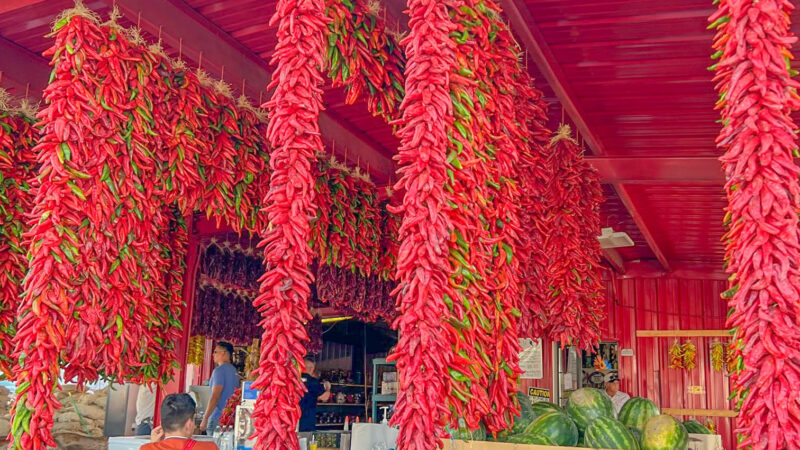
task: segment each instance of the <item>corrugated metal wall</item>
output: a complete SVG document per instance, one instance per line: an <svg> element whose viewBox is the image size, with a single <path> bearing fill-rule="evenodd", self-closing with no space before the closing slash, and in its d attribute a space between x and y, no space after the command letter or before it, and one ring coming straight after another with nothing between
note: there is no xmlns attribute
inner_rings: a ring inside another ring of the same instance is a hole
<svg viewBox="0 0 800 450"><path fill-rule="evenodd" d="M609 281L607 317L603 325L602 340L617 341L621 349L633 349L633 356L620 356L621 389L633 396L647 397L663 408L731 409L728 399L729 381L723 372L714 372L710 361L710 344L717 338L680 338L681 343L691 339L697 349L696 368L690 371L669 368L669 349L675 338L636 338L636 330L701 329L724 329L727 306L719 294L726 289L725 281L658 278L637 278ZM525 391L531 386L553 390L551 344L545 342L543 356L544 380L523 380L521 386ZM723 438L724 449L734 449L733 419L711 418ZM702 386L703 394L689 394L689 386ZM705 424L706 417L696 417Z"/></svg>
<svg viewBox="0 0 800 450"><path fill-rule="evenodd" d="M633 349L634 357L620 357L621 389L633 396L641 396L649 398L664 408L731 409L729 394L729 381L724 372L713 371L710 359L710 344L719 338L679 338L680 343L691 340L697 348L696 368L692 370L669 369L669 350L675 338L636 338L636 330L707 329L724 329L727 310L726 302L720 298L720 293L727 289L724 281L656 278L640 278L613 281L609 283L609 297L608 316L604 329L604 339L618 341L621 348ZM722 438L725 449L733 449L735 441L732 431L732 419L712 418ZM689 392L689 386L700 386L705 393L695 395ZM697 417L702 423L707 418Z"/></svg>

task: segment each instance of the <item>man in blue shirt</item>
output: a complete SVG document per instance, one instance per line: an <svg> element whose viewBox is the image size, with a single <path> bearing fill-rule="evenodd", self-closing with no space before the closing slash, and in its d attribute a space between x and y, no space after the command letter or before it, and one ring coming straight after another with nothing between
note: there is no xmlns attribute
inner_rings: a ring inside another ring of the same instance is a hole
<svg viewBox="0 0 800 450"><path fill-rule="evenodd" d="M211 390L211 396L204 416L200 426L200 431L206 431L206 435L213 435L219 425L219 419L228 400L240 383L236 369L231 363L233 347L230 343L224 342L218 342L214 350L213 357L214 361L217 366L213 371L209 382L209 386Z"/></svg>
<svg viewBox="0 0 800 450"><path fill-rule="evenodd" d="M316 407L318 401L327 402L330 398L331 394L330 390L332 385L327 381L320 383L318 379L313 376L315 373L315 362L309 359L305 359L305 372L300 376L307 390L300 402L301 414L299 422L299 431L303 432L316 431Z"/></svg>

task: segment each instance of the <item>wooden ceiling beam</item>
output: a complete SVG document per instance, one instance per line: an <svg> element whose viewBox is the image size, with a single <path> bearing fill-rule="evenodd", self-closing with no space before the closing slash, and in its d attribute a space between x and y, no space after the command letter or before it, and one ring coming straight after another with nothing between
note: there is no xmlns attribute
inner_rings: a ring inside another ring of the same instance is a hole
<svg viewBox="0 0 800 450"><path fill-rule="evenodd" d="M617 156L589 156L585 159L597 170L603 183L612 184L666 184L715 185L723 186L725 180L719 160L715 157L639 157Z"/></svg>
<svg viewBox="0 0 800 450"><path fill-rule="evenodd" d="M601 140L589 126L563 71L541 32L532 20L529 20L527 6L518 7L517 0L501 0L501 5L511 24L512 30L520 38L547 82L556 95L564 110L571 120L593 154L597 156L606 156L607 152ZM619 197L659 262L665 271L670 271L670 264L658 242L634 203L626 187L619 183L611 183Z"/></svg>

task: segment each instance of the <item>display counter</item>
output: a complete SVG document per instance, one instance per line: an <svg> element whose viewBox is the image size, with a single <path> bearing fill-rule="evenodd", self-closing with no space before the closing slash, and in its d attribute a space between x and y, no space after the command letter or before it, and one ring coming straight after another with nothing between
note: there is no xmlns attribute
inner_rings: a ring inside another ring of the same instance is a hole
<svg viewBox="0 0 800 450"><path fill-rule="evenodd" d="M120 436L118 437L110 437L108 440L108 450L139 450L141 446L150 442L150 438L143 436ZM198 435L192 437L192 440L214 442L214 438L210 436Z"/></svg>

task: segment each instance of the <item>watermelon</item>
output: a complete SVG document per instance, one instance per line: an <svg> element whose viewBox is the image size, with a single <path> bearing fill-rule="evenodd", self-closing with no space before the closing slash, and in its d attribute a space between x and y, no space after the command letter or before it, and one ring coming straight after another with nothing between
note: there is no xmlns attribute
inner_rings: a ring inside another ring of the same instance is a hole
<svg viewBox="0 0 800 450"><path fill-rule="evenodd" d="M514 435L507 438L504 442L513 443L531 444L542 445L550 445L552 446L557 445L552 439L546 436L540 435L529 435L524 434L520 435Z"/></svg>
<svg viewBox="0 0 800 450"><path fill-rule="evenodd" d="M575 423L564 413L554 411L545 414L535 419L524 432L525 435L534 436L538 435L547 437L554 441L557 445L564 446L573 446L577 444L579 434Z"/></svg>
<svg viewBox="0 0 800 450"><path fill-rule="evenodd" d="M640 445L641 448L642 434L642 430L632 427L628 427L628 429Z"/></svg>
<svg viewBox="0 0 800 450"><path fill-rule="evenodd" d="M688 434L686 428L678 421L670 415L661 415L650 418L646 423L643 431L642 440L642 446L643 450L686 450L688 447Z"/></svg>
<svg viewBox="0 0 800 450"><path fill-rule="evenodd" d="M532 404L531 407L535 418L540 416L546 413L555 411L560 412L564 412L562 408L555 404L549 402L541 401Z"/></svg>
<svg viewBox="0 0 800 450"><path fill-rule="evenodd" d="M449 425L444 428L453 439L471 441L486 441L486 432L483 424L477 429L472 431L467 428L463 419L459 419L459 429L452 429Z"/></svg>
<svg viewBox="0 0 800 450"><path fill-rule="evenodd" d="M522 392L518 392L517 396L520 406L520 417L515 417L513 427L509 430L510 434L519 434L523 432L538 415L533 410L529 397Z"/></svg>
<svg viewBox="0 0 800 450"><path fill-rule="evenodd" d="M618 415L618 420L626 426L643 430L646 421L650 418L660 414L659 410L655 403L648 399L640 397L634 397L627 401L623 406Z"/></svg>
<svg viewBox="0 0 800 450"><path fill-rule="evenodd" d="M566 410L577 426L580 432L584 432L588 426L590 422L599 417L604 417L615 418L613 406L609 397L603 392L597 389L591 388L582 388L575 391L569 396Z"/></svg>
<svg viewBox="0 0 800 450"><path fill-rule="evenodd" d="M703 424L696 420L693 419L683 422L684 427L686 428L688 433L697 434L712 434L712 432Z"/></svg>
<svg viewBox="0 0 800 450"><path fill-rule="evenodd" d="M638 442L625 425L615 419L607 417L599 417L591 422L587 428L584 437L584 442L585 446L590 448L613 449L638 449Z"/></svg>

